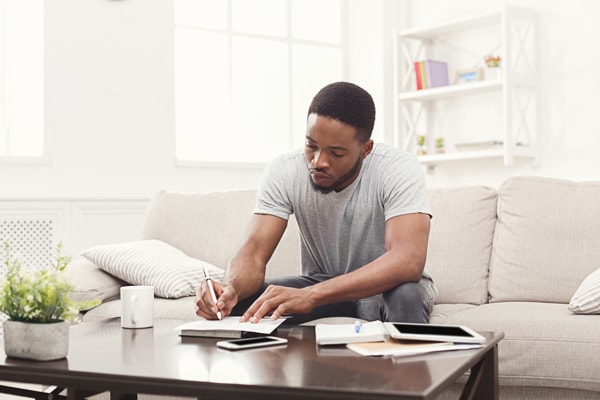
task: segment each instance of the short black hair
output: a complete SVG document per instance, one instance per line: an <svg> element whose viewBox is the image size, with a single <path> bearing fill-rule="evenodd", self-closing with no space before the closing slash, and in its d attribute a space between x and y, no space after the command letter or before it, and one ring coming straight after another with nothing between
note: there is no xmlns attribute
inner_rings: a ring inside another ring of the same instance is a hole
<svg viewBox="0 0 600 400"><path fill-rule="evenodd" d="M361 142L365 142L370 139L374 125L376 112L374 102L371 96L367 91L352 83L346 82L335 82L324 87L316 94L311 103L308 110L308 115L313 113L338 120L357 129L357 139Z"/></svg>

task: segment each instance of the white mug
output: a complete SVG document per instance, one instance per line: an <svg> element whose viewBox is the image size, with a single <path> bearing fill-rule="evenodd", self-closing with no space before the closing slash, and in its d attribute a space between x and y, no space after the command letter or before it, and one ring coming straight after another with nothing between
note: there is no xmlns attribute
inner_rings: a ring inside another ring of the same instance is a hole
<svg viewBox="0 0 600 400"><path fill-rule="evenodd" d="M153 326L153 311L154 289L152 286L124 286L120 288L122 313L121 314L121 328L147 328Z"/></svg>

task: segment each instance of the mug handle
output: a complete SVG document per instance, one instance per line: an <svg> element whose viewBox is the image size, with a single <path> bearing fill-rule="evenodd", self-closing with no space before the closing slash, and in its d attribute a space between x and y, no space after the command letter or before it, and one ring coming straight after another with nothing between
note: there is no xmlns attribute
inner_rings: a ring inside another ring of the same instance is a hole
<svg viewBox="0 0 600 400"><path fill-rule="evenodd" d="M133 324L137 324L138 320L136 310L137 312L137 296L138 295L134 294L131 297L131 305L130 322Z"/></svg>

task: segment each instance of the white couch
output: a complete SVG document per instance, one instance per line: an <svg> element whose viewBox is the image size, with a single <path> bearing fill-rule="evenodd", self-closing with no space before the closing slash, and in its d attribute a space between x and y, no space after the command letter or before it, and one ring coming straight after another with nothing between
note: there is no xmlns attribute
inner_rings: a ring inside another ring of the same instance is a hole
<svg viewBox="0 0 600 400"><path fill-rule="evenodd" d="M433 216L426 268L433 276L439 288L431 322L461 324L483 331L503 331L506 337L499 345L499 370L502 399L600 399L600 315L576 315L569 311L568 303L584 278L600 267L600 182L579 183L548 178L516 177L508 180L498 189L481 186L429 190ZM254 190L203 194L157 192L150 205L141 240L157 239L168 243L192 257L223 267L241 242L254 205ZM103 272L87 260L80 260L70 265L68 270L81 298L102 297L106 303L84 314L84 321L119 316L118 288L123 282ZM299 238L296 225L293 219L268 267L268 275L298 274L300 268ZM177 299L155 298L155 316L195 319L193 296ZM456 395L457 386L446 395Z"/></svg>

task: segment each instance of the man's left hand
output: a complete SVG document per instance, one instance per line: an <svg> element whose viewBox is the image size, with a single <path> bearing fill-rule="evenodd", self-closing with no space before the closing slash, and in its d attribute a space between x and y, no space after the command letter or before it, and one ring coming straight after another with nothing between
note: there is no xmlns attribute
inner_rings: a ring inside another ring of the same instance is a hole
<svg viewBox="0 0 600 400"><path fill-rule="evenodd" d="M260 321L265 316L270 314L272 320L276 320L283 315L300 314L305 314L311 312L315 306L308 295L306 288L302 289L270 285L260 297L248 308L241 318L241 322L249 321L253 323Z"/></svg>

